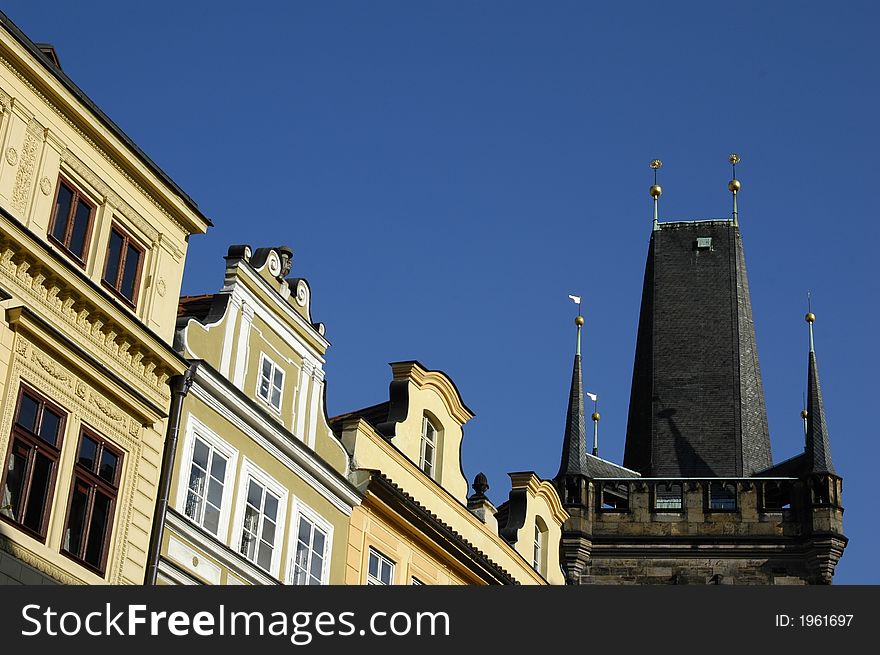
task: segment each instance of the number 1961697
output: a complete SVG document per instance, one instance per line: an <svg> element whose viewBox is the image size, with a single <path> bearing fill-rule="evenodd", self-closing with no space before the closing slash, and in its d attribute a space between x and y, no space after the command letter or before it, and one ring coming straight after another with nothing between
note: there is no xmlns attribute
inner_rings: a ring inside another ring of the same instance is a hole
<svg viewBox="0 0 880 655"><path fill-rule="evenodd" d="M802 627L806 628L819 627L849 627L852 623L854 616L853 614L805 614L794 616L783 614L777 614L775 617L775 627Z"/></svg>

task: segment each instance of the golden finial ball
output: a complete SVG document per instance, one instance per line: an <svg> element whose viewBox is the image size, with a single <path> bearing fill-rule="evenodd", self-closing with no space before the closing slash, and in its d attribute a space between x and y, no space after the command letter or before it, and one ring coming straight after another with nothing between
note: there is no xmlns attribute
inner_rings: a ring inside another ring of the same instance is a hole
<svg viewBox="0 0 880 655"><path fill-rule="evenodd" d="M583 316L579 315L575 318L575 322L578 327L582 327L584 325L585 321Z"/></svg>
<svg viewBox="0 0 880 655"><path fill-rule="evenodd" d="M655 184L650 187L649 191L651 196L656 199L662 195L662 189L660 185Z"/></svg>
<svg viewBox="0 0 880 655"><path fill-rule="evenodd" d="M805 408L804 410L802 410L800 414L802 419L804 419L808 418L808 412Z"/></svg>
<svg viewBox="0 0 880 655"><path fill-rule="evenodd" d="M733 179L729 182L728 186L728 190L735 194L741 189L741 184L738 179Z"/></svg>
<svg viewBox="0 0 880 655"><path fill-rule="evenodd" d="M591 417L594 422L598 422L600 419L600 415L598 412L594 412Z"/></svg>
<svg viewBox="0 0 880 655"><path fill-rule="evenodd" d="M735 166L736 164L740 163L741 159L739 155L736 153L731 153L728 158L728 160L731 164Z"/></svg>
<svg viewBox="0 0 880 655"><path fill-rule="evenodd" d="M650 168L656 170L662 167L662 161L658 159L655 159L650 162Z"/></svg>
<svg viewBox="0 0 880 655"><path fill-rule="evenodd" d="M815 314L811 312L810 312L805 315L805 321L811 324L815 322L816 318Z"/></svg>

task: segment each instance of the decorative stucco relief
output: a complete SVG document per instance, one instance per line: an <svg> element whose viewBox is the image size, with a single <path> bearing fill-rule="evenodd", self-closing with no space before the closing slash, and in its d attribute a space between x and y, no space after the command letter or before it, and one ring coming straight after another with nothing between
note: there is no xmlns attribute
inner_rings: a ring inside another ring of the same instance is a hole
<svg viewBox="0 0 880 655"><path fill-rule="evenodd" d="M101 358L111 370L115 370L136 387L145 391L151 396L164 402L171 396L166 382L172 374L146 351L139 347L136 340L89 302L78 296L76 290L61 277L44 275L42 267L26 251L18 250L18 244L0 237L0 277L11 281L28 296L36 301L61 322L83 336L98 352Z"/></svg>
<svg viewBox="0 0 880 655"><path fill-rule="evenodd" d="M46 131L33 117L28 124L24 141L21 147L20 163L16 173L16 178L11 200L12 207L19 213L25 212L31 193L38 148L44 137ZM9 161L9 154L7 150L7 161Z"/></svg>
<svg viewBox="0 0 880 655"><path fill-rule="evenodd" d="M0 63L34 93L43 103L54 111L58 118L81 137L94 151L99 153L116 171L120 175L130 182L144 197L148 198L162 215L185 233L190 232L164 208L158 201L139 184L112 158L75 124L71 121L69 117L53 103L26 78L22 75L20 71L4 57L0 57Z"/></svg>

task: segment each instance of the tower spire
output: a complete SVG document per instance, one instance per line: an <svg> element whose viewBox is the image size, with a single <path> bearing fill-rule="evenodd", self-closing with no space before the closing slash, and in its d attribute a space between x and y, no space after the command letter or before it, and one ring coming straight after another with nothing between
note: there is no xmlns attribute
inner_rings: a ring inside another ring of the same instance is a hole
<svg viewBox="0 0 880 655"><path fill-rule="evenodd" d="M662 187L657 182L657 170L662 167L662 161L658 159L655 159L650 162L650 167L654 172L654 184L650 187L649 192L653 199L653 230L659 230L659 223L658 208L659 198L662 194Z"/></svg>
<svg viewBox="0 0 880 655"><path fill-rule="evenodd" d="M806 315L805 319L809 326L810 334L810 348L808 359L807 414L806 451L811 473L828 473L836 475L831 456L828 430L825 415L815 351L813 340L813 324L817 318L810 310Z"/></svg>
<svg viewBox="0 0 880 655"><path fill-rule="evenodd" d="M732 217L734 226L738 226L737 194L742 185L736 177L736 166L741 160L740 156L736 153L731 153L728 158L728 161L732 164L733 173L732 178L728 185L728 189L732 194L733 204Z"/></svg>
<svg viewBox="0 0 880 655"><path fill-rule="evenodd" d="M586 457L586 436L582 373L581 366L581 330L584 323L584 319L580 311L580 296L569 296L578 306L579 311L575 321L577 332L577 345L573 368L561 463L557 478L561 478L568 475L588 475L588 468Z"/></svg>

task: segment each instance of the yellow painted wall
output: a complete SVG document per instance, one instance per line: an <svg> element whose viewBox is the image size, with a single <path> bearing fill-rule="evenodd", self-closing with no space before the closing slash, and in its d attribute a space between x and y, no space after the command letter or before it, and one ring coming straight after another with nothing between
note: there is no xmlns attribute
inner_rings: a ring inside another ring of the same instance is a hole
<svg viewBox="0 0 880 655"><path fill-rule="evenodd" d="M40 543L9 522L0 523L0 546L47 576L65 582L142 584L170 398L167 381L186 367L170 350L188 235L206 231L208 223L122 139L115 135L4 27L0 27L0 206L14 218L0 217L0 288L12 296L0 304L0 453L6 463L15 405L21 383L32 384L68 412L45 543ZM114 524L105 574L97 575L60 553L80 425L88 425L123 452L122 476L114 512ZM47 239L59 175L64 174L96 207L84 267ZM131 308L101 286L108 239L112 222L121 225L145 250L136 307Z"/></svg>

